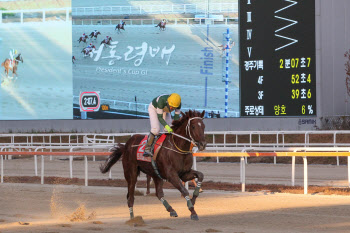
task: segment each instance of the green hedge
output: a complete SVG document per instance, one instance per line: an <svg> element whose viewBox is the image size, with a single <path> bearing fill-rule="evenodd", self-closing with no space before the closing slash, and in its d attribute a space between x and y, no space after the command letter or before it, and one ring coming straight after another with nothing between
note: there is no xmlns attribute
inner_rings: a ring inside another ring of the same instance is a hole
<svg viewBox="0 0 350 233"><path fill-rule="evenodd" d="M6 16L15 16L15 13L3 13L2 15L3 17ZM1 11L5 11L8 9L2 8L0 8Z"/></svg>

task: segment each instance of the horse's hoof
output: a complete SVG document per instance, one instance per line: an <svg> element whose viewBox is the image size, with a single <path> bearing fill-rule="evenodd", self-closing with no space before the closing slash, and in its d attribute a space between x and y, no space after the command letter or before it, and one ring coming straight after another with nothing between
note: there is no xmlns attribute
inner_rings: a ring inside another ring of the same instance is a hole
<svg viewBox="0 0 350 233"><path fill-rule="evenodd" d="M199 221L197 220L199 220L198 215L191 215L191 220Z"/></svg>
<svg viewBox="0 0 350 233"><path fill-rule="evenodd" d="M173 211L171 212L170 213L170 217L178 217L177 213L175 212L177 211Z"/></svg>

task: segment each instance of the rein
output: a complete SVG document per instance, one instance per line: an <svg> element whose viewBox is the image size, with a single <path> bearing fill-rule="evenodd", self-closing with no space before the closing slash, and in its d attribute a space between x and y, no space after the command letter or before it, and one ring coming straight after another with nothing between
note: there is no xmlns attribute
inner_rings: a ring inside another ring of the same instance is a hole
<svg viewBox="0 0 350 233"><path fill-rule="evenodd" d="M193 145L196 147L198 147L197 144L193 138L191 134L190 128L190 124L191 120L198 119L204 119L200 117L194 117L189 119L187 124L186 127L186 134L188 134L190 136L191 140L185 137L175 133L171 133L172 135L172 140L174 145L177 150L160 145L156 143L157 145L169 150L182 154L187 154L192 153L192 150L188 151L185 151L179 148L176 144L174 140L174 135L187 141L191 143L191 147ZM140 144L138 145L133 145L130 147L137 147L145 144Z"/></svg>

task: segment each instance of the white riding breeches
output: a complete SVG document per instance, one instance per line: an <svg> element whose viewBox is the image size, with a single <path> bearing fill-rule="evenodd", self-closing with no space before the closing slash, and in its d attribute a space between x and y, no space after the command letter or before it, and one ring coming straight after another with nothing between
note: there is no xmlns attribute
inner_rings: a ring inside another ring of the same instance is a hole
<svg viewBox="0 0 350 233"><path fill-rule="evenodd" d="M157 135L159 134L161 125L158 119L157 112L156 108L154 107L152 103L150 103L148 109L150 119L151 129L151 133L155 135ZM169 126L170 125L171 125L172 120L171 115L170 113L164 112L163 113L163 118Z"/></svg>

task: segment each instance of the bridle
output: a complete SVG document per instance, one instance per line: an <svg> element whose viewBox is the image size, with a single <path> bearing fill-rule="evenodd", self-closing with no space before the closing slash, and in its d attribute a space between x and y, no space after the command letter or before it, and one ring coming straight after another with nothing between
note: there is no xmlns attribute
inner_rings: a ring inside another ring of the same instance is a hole
<svg viewBox="0 0 350 233"><path fill-rule="evenodd" d="M172 135L173 142L177 150L178 150L184 153L190 153L193 151L184 151L178 147L175 143L174 139L174 135L187 141L188 141L193 145L197 147L198 147L198 145L196 141L193 138L191 134L190 125L191 120L199 119L203 120L203 118L199 117L193 117L188 120L188 122L186 126L186 135L187 135L191 138L189 139L187 138L175 133L172 133L173 137Z"/></svg>

